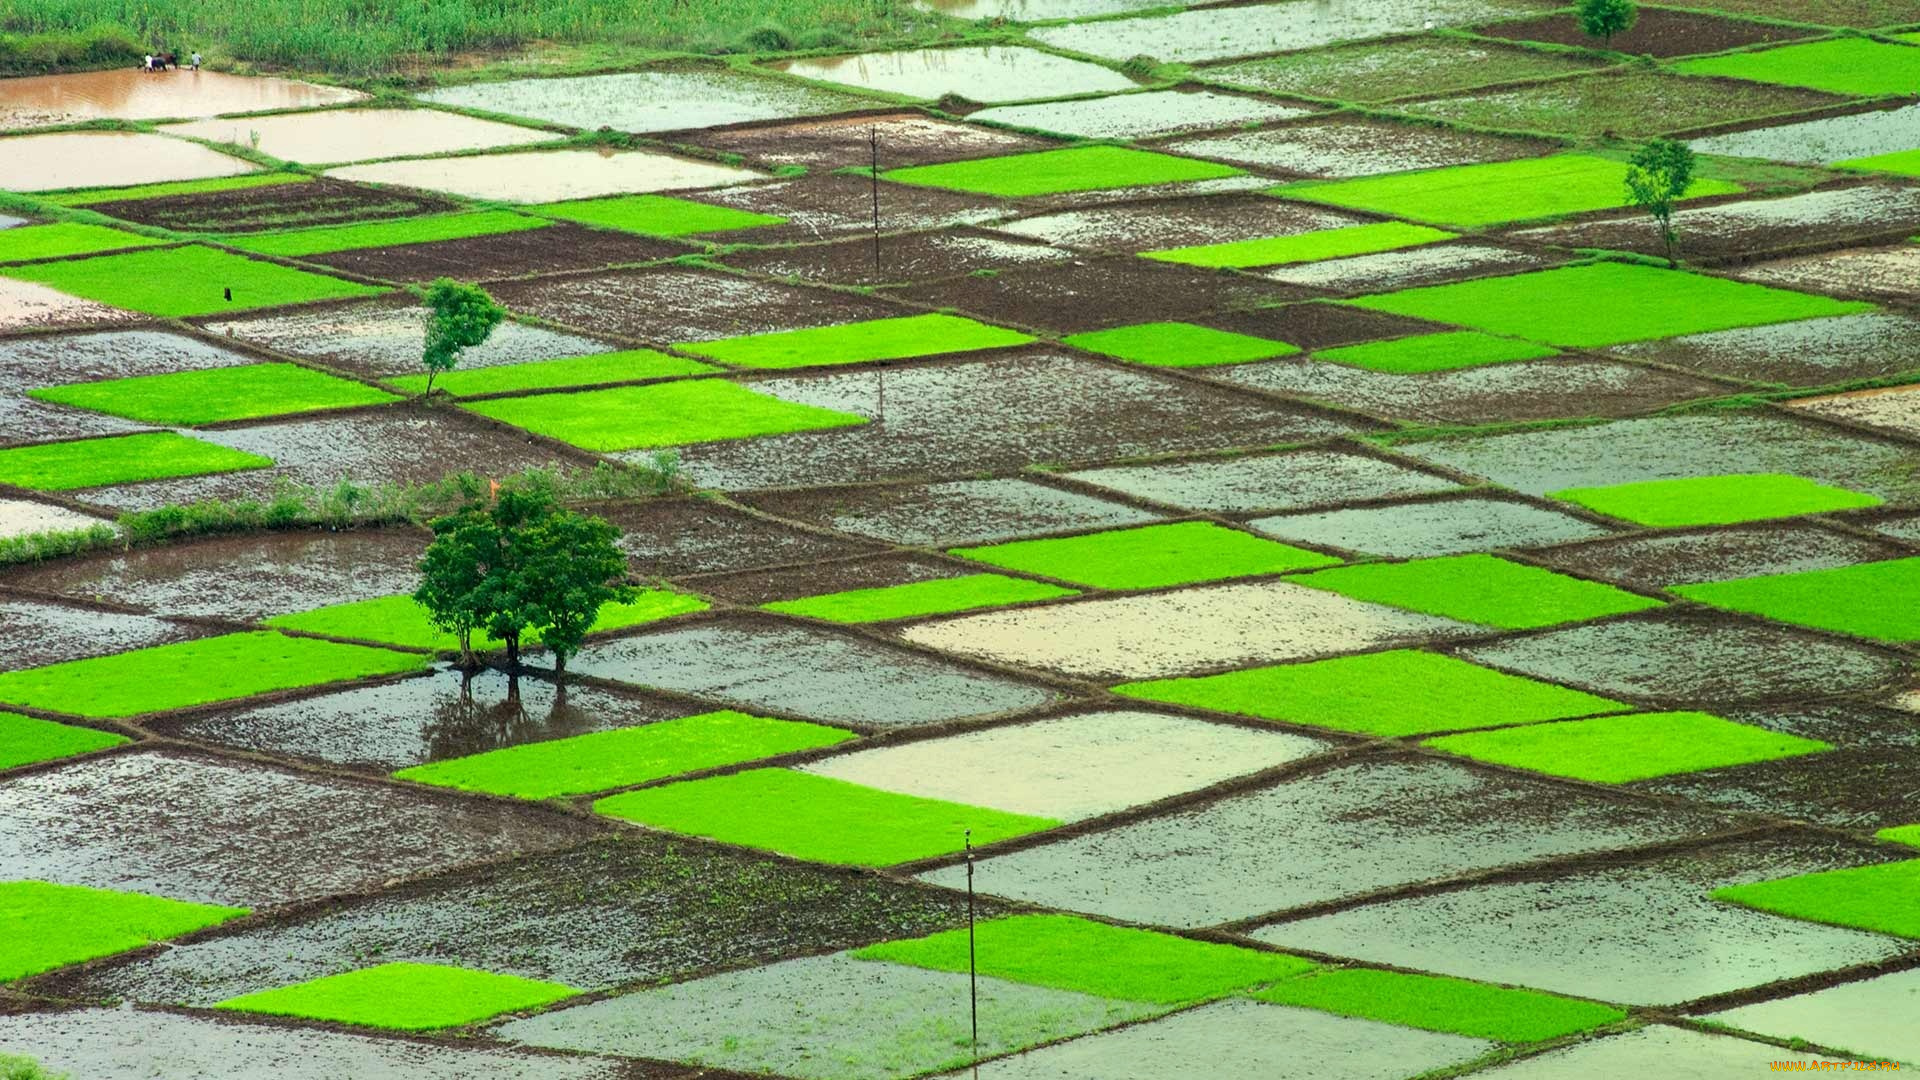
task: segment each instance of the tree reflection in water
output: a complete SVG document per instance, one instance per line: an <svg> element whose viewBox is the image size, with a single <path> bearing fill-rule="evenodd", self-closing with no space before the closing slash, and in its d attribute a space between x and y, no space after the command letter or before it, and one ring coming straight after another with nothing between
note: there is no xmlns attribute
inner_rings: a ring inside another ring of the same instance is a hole
<svg viewBox="0 0 1920 1080"><path fill-rule="evenodd" d="M507 675L505 696L496 700L492 694L475 692L475 672L465 672L457 694L437 698L432 707L432 715L422 731L425 760L431 761L473 754L518 744L578 735L594 729L593 714L569 703L565 684L553 684L531 678L533 699L548 698L546 709L526 707L519 675Z"/></svg>

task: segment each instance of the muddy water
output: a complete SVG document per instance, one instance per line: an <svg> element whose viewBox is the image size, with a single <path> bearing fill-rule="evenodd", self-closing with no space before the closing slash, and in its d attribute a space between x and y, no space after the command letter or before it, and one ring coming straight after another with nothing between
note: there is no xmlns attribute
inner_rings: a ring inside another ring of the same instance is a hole
<svg viewBox="0 0 1920 1080"><path fill-rule="evenodd" d="M375 110L343 110L297 115L196 121L162 128L169 134L247 146L284 159L315 164L360 161L382 158L423 156L442 152L523 145L554 140L557 134L425 109L379 109Z"/></svg>
<svg viewBox="0 0 1920 1080"><path fill-rule="evenodd" d="M1017 46L988 46L915 50L785 61L772 66L793 75L926 99L955 93L975 101L994 103L1133 89L1136 83L1124 76L1100 66Z"/></svg>
<svg viewBox="0 0 1920 1080"><path fill-rule="evenodd" d="M1457 132L1439 128L1341 117L1255 131L1180 140L1162 147L1168 151L1324 177L1352 177L1447 166L1509 160L1545 152L1546 143L1478 133Z"/></svg>
<svg viewBox="0 0 1920 1080"><path fill-rule="evenodd" d="M1425 24L1458 25L1485 20L1502 14L1552 6L1527 0L1313 0L1188 11L1173 15L1114 20L1035 30L1033 36L1050 45L1114 59L1144 54L1166 61L1191 61L1253 55L1417 30Z"/></svg>
<svg viewBox="0 0 1920 1080"><path fill-rule="evenodd" d="M1607 350L1619 356L1653 361L1703 372L1759 381L1772 381L1801 386L1813 386L1907 371L1915 367L1910 342L1920 339L1920 321L1901 314L1876 312L1714 332L1627 345Z"/></svg>
<svg viewBox="0 0 1920 1080"><path fill-rule="evenodd" d="M198 633L185 626L142 615L125 614L24 600L0 600L0 671L23 669L184 640Z"/></svg>
<svg viewBox="0 0 1920 1080"><path fill-rule="evenodd" d="M916 0L918 6L957 18L970 19L1002 18L1014 21L1037 21L1117 14L1169 6L1165 0Z"/></svg>
<svg viewBox="0 0 1920 1080"><path fill-rule="evenodd" d="M43 126L106 118L129 120L212 116L233 113L316 107L362 99L365 95L349 90L271 77L244 77L206 71L170 71L153 75L133 68L120 70L0 79L0 128Z"/></svg>
<svg viewBox="0 0 1920 1080"><path fill-rule="evenodd" d="M1920 145L1920 104L1889 110L1878 110L1799 123L1757 129L1693 140L1690 144L1696 152L1741 157L1759 157L1798 162L1824 163L1903 151Z"/></svg>
<svg viewBox="0 0 1920 1080"><path fill-rule="evenodd" d="M102 523L99 519L57 506L17 499L0 498L0 538L42 531L79 529Z"/></svg>
<svg viewBox="0 0 1920 1080"><path fill-rule="evenodd" d="M1920 386L1900 386L1794 401L1791 406L1813 414L1884 428L1910 436L1920 432Z"/></svg>
<svg viewBox="0 0 1920 1080"><path fill-rule="evenodd" d="M0 278L0 332L39 328L137 322L143 316L65 294L39 284Z"/></svg>
<svg viewBox="0 0 1920 1080"><path fill-rule="evenodd" d="M0 142L0 190L39 191L73 188L122 186L229 176L255 171L250 163L183 141L150 134L123 132L70 132L12 137Z"/></svg>
<svg viewBox="0 0 1920 1080"><path fill-rule="evenodd" d="M1229 128L1244 124L1270 122L1310 115L1310 110L1251 98L1204 92L1158 91L1065 102L995 107L973 114L970 119L1011 125L1082 137L1127 139Z"/></svg>
<svg viewBox="0 0 1920 1080"><path fill-rule="evenodd" d="M440 89L422 95L424 100L543 120L572 127L589 128L609 127L620 131L653 132L799 117L869 108L874 103L856 97L760 77L713 70L704 71L656 71L570 78L517 80Z"/></svg>
<svg viewBox="0 0 1920 1080"><path fill-rule="evenodd" d="M761 175L748 170L643 151L567 150L513 155L402 161L338 169L329 174L338 178L442 191L474 198L536 203L612 195L721 186L759 179Z"/></svg>
<svg viewBox="0 0 1920 1080"><path fill-rule="evenodd" d="M1010 478L891 487L873 487L816 495L773 496L752 500L757 506L782 516L795 517L844 532L870 536L893 543L926 546L992 542L1019 537L1144 523L1160 516L1142 509Z"/></svg>
<svg viewBox="0 0 1920 1080"><path fill-rule="evenodd" d="M1227 513L1311 508L1315 506L1441 491L1459 486L1444 478L1367 456L1321 451L1300 452L1229 460L1101 468L1069 474L1073 479L1138 497L1193 509Z"/></svg>
<svg viewBox="0 0 1920 1080"><path fill-rule="evenodd" d="M1260 531L1285 540L1394 557L1422 557L1545 545L1606 535L1606 530L1569 515L1517 502L1488 498L1469 498L1379 507L1346 509L1256 519L1248 524Z"/></svg>
<svg viewBox="0 0 1920 1080"><path fill-rule="evenodd" d="M1739 1008L1707 1017L1713 1021L1783 1039L1803 1038L1822 1045L1850 1048L1873 1056L1911 1063L1920 1062L1920 1030L1912 1025L1914 1003L1920 1000L1920 971L1908 970L1812 993Z"/></svg>

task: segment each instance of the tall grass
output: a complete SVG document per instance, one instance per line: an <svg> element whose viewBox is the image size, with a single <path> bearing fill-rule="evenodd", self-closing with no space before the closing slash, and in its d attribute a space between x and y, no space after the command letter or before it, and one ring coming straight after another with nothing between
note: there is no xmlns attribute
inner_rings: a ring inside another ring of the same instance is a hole
<svg viewBox="0 0 1920 1080"><path fill-rule="evenodd" d="M34 75L74 69L88 69L137 64L146 50L132 32L118 25L97 24L75 29L61 29L29 34L0 33L0 76ZM7 29L12 23L10 8L0 8L0 29Z"/></svg>

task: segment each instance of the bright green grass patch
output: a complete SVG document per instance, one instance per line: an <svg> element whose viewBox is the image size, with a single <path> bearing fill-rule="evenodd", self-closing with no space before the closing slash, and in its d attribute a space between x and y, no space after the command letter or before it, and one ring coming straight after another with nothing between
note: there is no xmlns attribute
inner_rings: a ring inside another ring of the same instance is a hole
<svg viewBox="0 0 1920 1080"><path fill-rule="evenodd" d="M786 218L658 195L630 195L549 203L528 207L529 212L546 217L649 235L671 237L736 230L781 224Z"/></svg>
<svg viewBox="0 0 1920 1080"><path fill-rule="evenodd" d="M1712 892L1712 898L1794 918L1920 939L1920 859L1912 860L1814 873L1783 879L1726 887Z"/></svg>
<svg viewBox="0 0 1920 1080"><path fill-rule="evenodd" d="M1832 168L1856 171L1878 171L1920 176L1920 149L1916 149L1834 162Z"/></svg>
<svg viewBox="0 0 1920 1080"><path fill-rule="evenodd" d="M450 213L392 220L240 235L221 239L229 246L256 253L288 257L296 257L376 247L388 247L517 232L548 227L550 221L505 211L479 211Z"/></svg>
<svg viewBox="0 0 1920 1080"><path fill-rule="evenodd" d="M1110 998L1173 1005L1209 999L1313 970L1313 963L1285 954L1192 940L1162 932L1114 926L1070 915L1032 914L989 920L976 926L978 970L982 975ZM855 957L950 972L969 971L969 938L966 929L939 932L926 937L884 942L854 951Z"/></svg>
<svg viewBox="0 0 1920 1080"><path fill-rule="evenodd" d="M1597 487L1563 489L1549 493L1550 497L1573 502L1605 515L1648 526L1673 527L1726 524L1876 506L1885 501L1879 497L1784 474L1739 474L1645 481Z"/></svg>
<svg viewBox="0 0 1920 1080"><path fill-rule="evenodd" d="M0 449L0 482L37 490L55 491L272 466L270 459L165 431Z"/></svg>
<svg viewBox="0 0 1920 1080"><path fill-rule="evenodd" d="M595 452L652 448L866 424L862 416L788 402L723 380L699 380L475 402L463 408Z"/></svg>
<svg viewBox="0 0 1920 1080"><path fill-rule="evenodd" d="M305 175L286 173L255 173L236 176L198 180L170 182L115 188L98 188L47 195L35 194L35 198L57 205L74 206L239 190L293 183L307 183L311 178Z"/></svg>
<svg viewBox="0 0 1920 1080"><path fill-rule="evenodd" d="M1700 712L1665 712L1614 716L1442 736L1425 740L1424 745L1470 758L1565 777L1603 783L1619 783L1803 755L1832 749L1831 744L1730 721Z"/></svg>
<svg viewBox="0 0 1920 1080"><path fill-rule="evenodd" d="M67 757L128 743L130 739L114 733L62 724L0 711L0 769Z"/></svg>
<svg viewBox="0 0 1920 1080"><path fill-rule="evenodd" d="M437 376L434 386L458 397L523 390L552 389L709 373L720 370L710 365L645 349L638 349L602 354L453 371ZM423 393L427 388L427 375L412 375L387 380L391 384L408 392Z"/></svg>
<svg viewBox="0 0 1920 1080"><path fill-rule="evenodd" d="M1890 44L1861 38L1844 37L1755 51L1704 57L1672 63L1671 69L1684 74L1724 76L1771 84L1801 87L1859 97L1913 94L1920 85L1920 51L1911 46Z"/></svg>
<svg viewBox="0 0 1920 1080"><path fill-rule="evenodd" d="M218 1003L217 1009L292 1017L409 1031L435 1030L472 1024L504 1013L540 1007L581 993L563 984L442 965L414 963L388 963L279 988L247 994Z"/></svg>
<svg viewBox="0 0 1920 1080"><path fill-rule="evenodd" d="M1558 355L1558 351L1548 346L1470 331L1436 333L1320 350L1313 355L1319 359L1380 371L1408 374L1459 369L1497 363L1544 358Z"/></svg>
<svg viewBox="0 0 1920 1080"><path fill-rule="evenodd" d="M428 661L417 654L293 637L267 631L223 635L0 674L0 702L89 717L118 718L252 696L273 691L422 669Z"/></svg>
<svg viewBox="0 0 1920 1080"><path fill-rule="evenodd" d="M401 401L397 395L287 362L265 363L72 384L31 390L28 397L150 423L174 426L194 426L236 420Z"/></svg>
<svg viewBox="0 0 1920 1080"><path fill-rule="evenodd" d="M982 573L889 586L858 589L763 604L765 610L847 623L862 623L971 610L1077 595L1077 590L991 573Z"/></svg>
<svg viewBox="0 0 1920 1080"><path fill-rule="evenodd" d="M1104 589L1142 589L1335 565L1339 559L1206 522L1186 522L1108 531L1073 537L1024 541L952 550L953 555L1009 569Z"/></svg>
<svg viewBox="0 0 1920 1080"><path fill-rule="evenodd" d="M1244 268L1292 264L1387 251L1453 239L1458 235L1429 227L1398 222L1377 222L1279 237L1255 239L1144 252L1142 257L1159 261L1209 268Z"/></svg>
<svg viewBox="0 0 1920 1080"><path fill-rule="evenodd" d="M33 881L0 881L0 983L15 980L70 964L125 951L208 927L248 913L247 909L192 903L142 894Z"/></svg>
<svg viewBox="0 0 1920 1080"><path fill-rule="evenodd" d="M43 284L65 293L120 308L163 317L182 317L322 300L378 295L388 290L278 265L202 246L191 246L154 251L141 251L76 260L15 267L0 271L6 276ZM223 299L226 288L232 291L233 301Z"/></svg>
<svg viewBox="0 0 1920 1080"><path fill-rule="evenodd" d="M410 648L443 651L458 650L458 637L435 626L425 608L408 595L395 595L333 605L299 613L275 616L264 621L268 627ZM642 589L631 603L611 603L603 605L589 632L601 632L656 621L681 614L707 610L710 605L701 598L667 589ZM480 631L473 636L473 648L481 650L502 648L505 644ZM523 644L534 645L541 639L538 628L523 635Z"/></svg>
<svg viewBox="0 0 1920 1080"><path fill-rule="evenodd" d="M1084 146L896 169L881 173L881 178L900 183L1005 197L1022 197L1244 176L1242 169L1142 150L1111 146Z"/></svg>
<svg viewBox="0 0 1920 1080"><path fill-rule="evenodd" d="M0 263L61 257L158 245L164 241L104 226L69 222L0 229Z"/></svg>
<svg viewBox="0 0 1920 1080"><path fill-rule="evenodd" d="M1584 154L1563 154L1550 157L1450 167L1331 182L1307 182L1271 190L1282 197L1370 211L1446 226L1477 226L1540 219L1628 205L1625 163ZM1697 178L1687 192L1687 198L1737 193L1743 189L1729 181Z"/></svg>
<svg viewBox="0 0 1920 1080"><path fill-rule="evenodd" d="M1920 556L1824 569L1673 587L1672 592L1712 606L1801 625L1889 641L1920 641Z"/></svg>
<svg viewBox="0 0 1920 1080"><path fill-rule="evenodd" d="M1653 267L1606 262L1405 290L1344 301L1358 307L1474 328L1491 333L1561 346L1589 347L1874 310L1871 305Z"/></svg>
<svg viewBox="0 0 1920 1080"><path fill-rule="evenodd" d="M1624 1009L1531 990L1505 988L1456 978L1353 968L1314 971L1254 992L1249 996L1273 1003L1307 1008L1416 1028L1512 1043L1534 1042L1585 1031L1624 1019Z"/></svg>
<svg viewBox="0 0 1920 1080"><path fill-rule="evenodd" d="M1299 584L1328 590L1357 599L1504 629L1533 628L1661 607L1663 603L1607 585L1575 578L1485 554L1466 554L1393 563L1375 563L1335 568L1291 579Z"/></svg>
<svg viewBox="0 0 1920 1080"><path fill-rule="evenodd" d="M681 774L839 743L857 737L848 732L816 724L758 717L734 711L717 711L682 718L491 751L396 771L396 778L462 790L493 793L527 799L544 799L624 787Z"/></svg>
<svg viewBox="0 0 1920 1080"><path fill-rule="evenodd" d="M1912 846L1920 847L1920 824L1909 825L1885 828L1875 833L1876 837L1880 839Z"/></svg>
<svg viewBox="0 0 1920 1080"><path fill-rule="evenodd" d="M679 346L684 351L741 367L782 369L818 365L834 365L915 357L1028 344L1035 340L1031 336L952 315L926 314L799 330L783 331Z"/></svg>
<svg viewBox="0 0 1920 1080"><path fill-rule="evenodd" d="M886 866L960 851L969 828L976 846L1059 826L1059 821L943 801L896 794L837 779L782 769L760 769L619 794L595 802L596 812L658 828L822 862L867 866Z"/></svg>
<svg viewBox="0 0 1920 1080"><path fill-rule="evenodd" d="M1064 344L1129 362L1164 367L1196 367L1243 363L1296 354L1302 350L1288 343L1181 322L1155 322L1071 335L1061 339Z"/></svg>
<svg viewBox="0 0 1920 1080"><path fill-rule="evenodd" d="M1396 650L1303 663L1268 666L1208 676L1141 681L1115 686L1114 692L1124 696L1384 737L1398 737L1460 729L1525 724L1631 709L1622 703L1495 670L1447 656L1414 650Z"/></svg>

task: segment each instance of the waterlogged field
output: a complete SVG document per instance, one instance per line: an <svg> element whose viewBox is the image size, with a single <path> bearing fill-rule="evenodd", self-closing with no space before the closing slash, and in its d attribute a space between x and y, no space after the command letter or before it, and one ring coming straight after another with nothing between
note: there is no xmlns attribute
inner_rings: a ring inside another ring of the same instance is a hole
<svg viewBox="0 0 1920 1080"><path fill-rule="evenodd" d="M1920 15L1893 0L1713 0L1597 41L1546 0L1186 5L1127 0L561 0L348 12L342 4L18 2L1 19L0 90L0 1074L23 1054L74 1080L775 1078L779 1080L1165 1080L1176 1077L1555 1078L1920 1063L1913 1027L1920 625L1919 187ZM563 673L534 627L512 672L501 639L436 623L414 595L432 518L498 484L541 483L618 528L633 598L601 607ZM424 285L444 276L486 287L506 320L446 373L423 369ZM1673 251L1625 185L1632 153L1659 133L1690 139L1699 156ZM206 53L207 71L133 71L148 40Z"/></svg>

